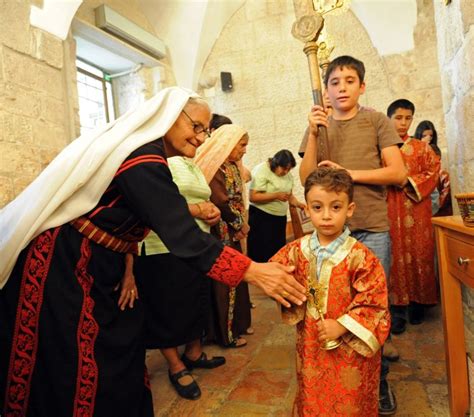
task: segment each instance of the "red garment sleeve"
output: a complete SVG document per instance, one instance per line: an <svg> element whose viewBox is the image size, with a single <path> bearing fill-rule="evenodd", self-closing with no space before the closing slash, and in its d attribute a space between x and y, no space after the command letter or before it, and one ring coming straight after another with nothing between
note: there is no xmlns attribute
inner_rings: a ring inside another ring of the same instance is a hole
<svg viewBox="0 0 474 417"><path fill-rule="evenodd" d="M351 286L354 292L354 296L344 315L336 320L350 331L342 337L355 351L364 356L373 356L383 344L388 336L390 329L390 316L388 308L388 296L385 273L379 260L368 249L359 247L351 251L358 251L357 257L361 260L351 279Z"/></svg>
<svg viewBox="0 0 474 417"><path fill-rule="evenodd" d="M429 198L431 194L436 187L438 183L440 167L440 159L428 144L420 141L415 148L415 152L419 153L417 160L419 162L420 166L418 171L411 173L409 172L407 185L404 187L404 191L408 197L416 202L420 202L426 198Z"/></svg>

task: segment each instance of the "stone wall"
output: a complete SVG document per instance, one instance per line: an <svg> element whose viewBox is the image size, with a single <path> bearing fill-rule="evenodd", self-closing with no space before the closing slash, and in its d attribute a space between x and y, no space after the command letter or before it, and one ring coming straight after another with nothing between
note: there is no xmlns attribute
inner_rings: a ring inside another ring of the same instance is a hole
<svg viewBox="0 0 474 417"><path fill-rule="evenodd" d="M445 6L442 2L434 1L438 44L439 64L442 81L443 107L448 143L449 170L454 193L459 192L474 192L474 40L474 3L470 0L460 0L452 2L449 6Z"/></svg>
<svg viewBox="0 0 474 417"><path fill-rule="evenodd" d="M474 3L470 0L453 1L449 6L444 6L442 2L434 1L438 43L439 65L441 71L444 115L446 124L446 133L448 140L448 149L449 169L453 194L461 192L474 192L474 36ZM463 294L467 350L474 354L474 290L463 286ZM457 206L455 202L454 206L457 211Z"/></svg>
<svg viewBox="0 0 474 417"><path fill-rule="evenodd" d="M29 26L30 4L42 7L42 2L38 0L22 1L0 0L0 201L0 207L4 206L23 190L68 143L80 134L75 59L75 42L71 35L64 41L42 30ZM125 89L122 95L137 95L141 101L146 99L164 85L165 79L156 75L154 70L144 69L127 83L128 93ZM104 2L148 31L153 32L152 26L138 8L137 1L131 0L110 0ZM94 10L104 0L85 0L75 16L94 24ZM124 96L124 104L119 110L121 114L134 104L133 100L126 101ZM173 84L173 78L168 75L167 79ZM129 87L135 83L135 89ZM169 69L162 73L169 74Z"/></svg>
<svg viewBox="0 0 474 417"><path fill-rule="evenodd" d="M29 23L30 1L0 1L0 84L0 207L4 205L20 192L49 162L54 156L71 139L71 115L72 109L66 89L68 78L66 74L70 69L70 49L65 48L62 41L44 31L31 27Z"/></svg>
<svg viewBox="0 0 474 417"><path fill-rule="evenodd" d="M244 161L250 168L272 155L280 149L287 148L296 153L304 129L307 123L307 114L311 105L311 90L306 57L302 50L303 44L292 37L291 27L295 19L292 0L267 1L259 0L247 0L243 7L237 11L225 27L206 62L203 72L205 76L219 75L221 71L232 72L234 91L222 92L219 84L212 90L203 90L204 95L211 93L209 100L214 111L225 114L249 130L250 144ZM326 16L326 28L335 46L332 56L350 54L364 61L367 71L366 79L367 90L360 103L384 112L391 101L403 97L413 100L417 108L413 129L424 118L432 120L439 130L441 147L445 145L444 124L432 3L428 0L418 0L418 26L415 33L415 49L403 54L381 57L373 46L364 28L352 12L334 17Z"/></svg>

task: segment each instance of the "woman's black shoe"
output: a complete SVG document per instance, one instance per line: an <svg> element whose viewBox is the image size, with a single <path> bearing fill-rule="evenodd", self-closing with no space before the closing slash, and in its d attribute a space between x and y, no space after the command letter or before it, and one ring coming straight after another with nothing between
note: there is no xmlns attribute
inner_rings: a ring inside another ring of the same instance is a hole
<svg viewBox="0 0 474 417"><path fill-rule="evenodd" d="M203 351L201 355L197 360L190 360L184 353L181 357L181 361L183 362L187 369L199 368L212 369L224 365L226 361L224 357L220 356L216 356L208 359L206 354Z"/></svg>
<svg viewBox="0 0 474 417"><path fill-rule="evenodd" d="M170 381L180 396L186 399L195 400L199 399L201 395L201 391L198 385L191 374L187 369L185 369L175 374L171 374L168 369L168 373ZM182 378L188 376L192 379L191 383L186 385L182 385L178 380Z"/></svg>
<svg viewBox="0 0 474 417"><path fill-rule="evenodd" d="M393 334L397 334L395 335L402 334L406 329L406 320L400 317L392 317L391 332Z"/></svg>
<svg viewBox="0 0 474 417"><path fill-rule="evenodd" d="M424 309L424 305L415 302L411 302L408 308L408 315L410 324L414 325L418 325L422 323L424 320L425 313Z"/></svg>

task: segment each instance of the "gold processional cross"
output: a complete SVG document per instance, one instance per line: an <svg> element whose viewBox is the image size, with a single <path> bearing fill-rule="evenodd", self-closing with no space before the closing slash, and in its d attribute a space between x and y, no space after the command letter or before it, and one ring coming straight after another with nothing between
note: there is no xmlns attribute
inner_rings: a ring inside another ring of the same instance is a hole
<svg viewBox="0 0 474 417"><path fill-rule="evenodd" d="M318 45L317 41L324 26L324 22L323 15L336 9L342 8L349 0L314 0L293 0L296 20L292 28L292 35L299 40L305 43L303 50L306 55L308 60L312 90L313 100L314 104L324 106L322 95L321 80L318 61L318 48L322 49L322 53L327 61L326 66L329 61L328 58L333 48L328 48L326 43L322 42ZM330 160L330 156L326 128L320 125L318 137L318 153L322 160Z"/></svg>
<svg viewBox="0 0 474 417"><path fill-rule="evenodd" d="M323 300L325 296L324 292L326 289L324 285L320 283L318 279L317 268L317 260L313 250L310 245L311 260L310 263L310 273L308 279L309 294L312 296L314 307L318 313L319 317L322 322L325 320L323 312L324 308L324 304ZM342 342L341 337L336 339L327 339L321 343L321 349L326 350L332 350L340 346Z"/></svg>

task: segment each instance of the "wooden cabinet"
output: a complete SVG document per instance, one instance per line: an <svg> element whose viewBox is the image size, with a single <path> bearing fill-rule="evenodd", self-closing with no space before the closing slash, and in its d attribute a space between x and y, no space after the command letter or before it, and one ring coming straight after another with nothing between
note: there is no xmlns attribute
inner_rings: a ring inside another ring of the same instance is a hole
<svg viewBox="0 0 474 417"><path fill-rule="evenodd" d="M441 295L446 356L446 362L448 377L449 405L451 417L464 417L469 409L469 394L467 364L465 343L463 310L461 290L462 284L474 289L474 228L465 227L460 216L434 217L432 221L435 227L440 278Z"/></svg>

